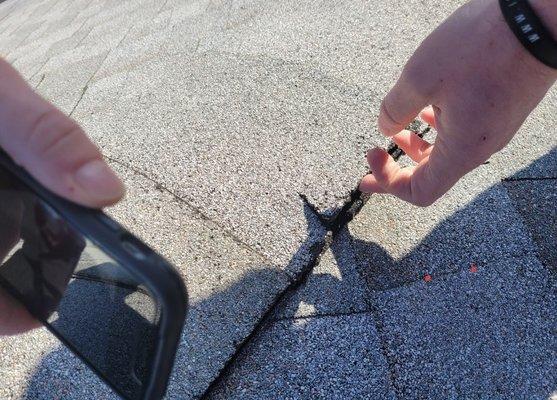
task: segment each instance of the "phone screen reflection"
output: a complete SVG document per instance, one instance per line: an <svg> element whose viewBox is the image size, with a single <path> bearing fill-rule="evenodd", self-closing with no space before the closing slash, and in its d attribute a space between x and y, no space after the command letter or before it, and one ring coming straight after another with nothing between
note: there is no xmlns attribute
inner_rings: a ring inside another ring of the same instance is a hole
<svg viewBox="0 0 557 400"><path fill-rule="evenodd" d="M160 315L159 305L138 279L76 231L53 210L27 189L15 181L11 175L0 169L0 284L35 316L46 324L75 352L90 364L92 368L115 387L121 395L129 399L141 399L150 374L149 368L155 353Z"/></svg>

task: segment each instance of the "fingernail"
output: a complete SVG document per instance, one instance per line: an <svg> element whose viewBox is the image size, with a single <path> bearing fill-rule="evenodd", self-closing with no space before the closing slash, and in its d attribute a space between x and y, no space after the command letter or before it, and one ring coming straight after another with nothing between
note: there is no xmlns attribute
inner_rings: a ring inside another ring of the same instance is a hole
<svg viewBox="0 0 557 400"><path fill-rule="evenodd" d="M76 171L74 177L77 184L88 194L95 200L106 201L110 201L117 200L123 196L124 192L124 187L122 182L106 164L104 161L97 159L86 164Z"/></svg>

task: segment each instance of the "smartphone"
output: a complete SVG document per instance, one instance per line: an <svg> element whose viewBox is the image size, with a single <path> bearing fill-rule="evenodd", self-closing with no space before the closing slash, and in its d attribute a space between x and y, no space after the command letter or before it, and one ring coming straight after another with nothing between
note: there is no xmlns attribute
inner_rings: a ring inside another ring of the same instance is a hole
<svg viewBox="0 0 557 400"><path fill-rule="evenodd" d="M161 399L165 393L187 311L187 293L182 279L171 265L146 245L101 211L83 207L63 199L44 188L0 150L0 285L79 357L123 398L131 400L148 400Z"/></svg>

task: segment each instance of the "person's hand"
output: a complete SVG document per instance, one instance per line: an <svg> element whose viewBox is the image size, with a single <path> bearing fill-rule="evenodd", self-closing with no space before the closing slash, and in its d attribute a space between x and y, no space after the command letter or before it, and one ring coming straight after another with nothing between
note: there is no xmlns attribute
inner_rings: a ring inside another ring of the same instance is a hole
<svg viewBox="0 0 557 400"><path fill-rule="evenodd" d="M508 143L557 78L557 71L546 66L530 55L514 35L505 22L496 0L474 0L459 9L426 38L407 63L398 81L382 102L378 123L380 131L394 140L418 165L402 169L383 149L369 150L367 157L371 172L360 182L360 190L367 193L389 193L418 206L428 206L442 196L463 176L484 162ZM438 133L435 143L431 144L408 131L402 130L423 110L420 117L436 129ZM557 27L557 3L544 0L532 2L547 27Z"/></svg>
<svg viewBox="0 0 557 400"><path fill-rule="evenodd" d="M44 186L64 198L88 207L99 208L110 205L118 201L124 194L123 184L104 161L101 153L75 122L34 92L19 74L6 62L0 59L0 147ZM37 322L12 298L0 286L0 334L15 334L38 326ZM10 240L19 238L19 228L16 223L11 226L4 221L0 221L1 232L3 241L0 245L0 264L10 248Z"/></svg>

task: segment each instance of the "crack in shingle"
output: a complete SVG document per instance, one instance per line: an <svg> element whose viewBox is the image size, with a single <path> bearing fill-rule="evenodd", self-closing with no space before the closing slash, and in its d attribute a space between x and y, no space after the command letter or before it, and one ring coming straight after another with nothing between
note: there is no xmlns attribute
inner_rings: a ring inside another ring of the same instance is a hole
<svg viewBox="0 0 557 400"><path fill-rule="evenodd" d="M510 182L529 181L538 181L553 180L557 180L557 176L553 177L507 177L502 179L503 182Z"/></svg>
<svg viewBox="0 0 557 400"><path fill-rule="evenodd" d="M112 156L104 155L105 158L143 177L153 183L156 189L162 192L169 194L178 201L183 204L192 212L202 219L202 220L210 222L220 229L221 232L243 248L257 255L271 265L274 265L272 261L267 256L244 241L219 223L213 220L199 209L175 192L168 188L163 184L153 178L148 174Z"/></svg>
<svg viewBox="0 0 557 400"><path fill-rule="evenodd" d="M200 398L205 399L210 398L211 393L217 386L229 373L234 363L252 340L270 324L276 322L275 313L276 309L284 299L305 283L325 253L331 246L337 235L359 212L365 204L368 197L356 188L351 193L350 198L336 215L329 219L325 218L317 212L316 207L309 202L304 194L300 194L302 201L320 221L329 232L322 242L315 244L311 250L311 257L303 269L284 290L278 293L272 304L257 323L251 333L240 343L235 352L227 361L216 377L209 385ZM356 311L346 315L371 313L375 322L382 353L388 365L389 381L395 391L396 397L403 398L399 395L400 391L396 386L396 373L394 361L389 355L381 324L380 316L372 301L367 302L369 310ZM393 142L388 148L388 153L396 160L406 154ZM429 125L417 134L422 138L430 129ZM332 313L328 315L322 314L318 316L329 316L344 315L337 313Z"/></svg>

